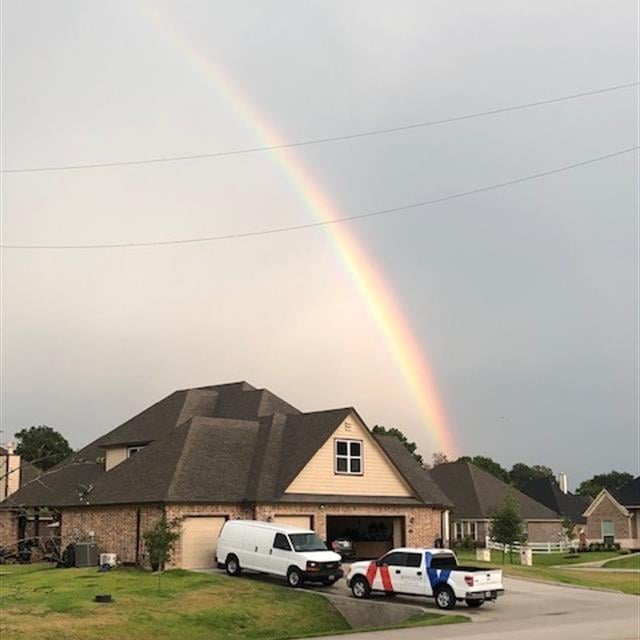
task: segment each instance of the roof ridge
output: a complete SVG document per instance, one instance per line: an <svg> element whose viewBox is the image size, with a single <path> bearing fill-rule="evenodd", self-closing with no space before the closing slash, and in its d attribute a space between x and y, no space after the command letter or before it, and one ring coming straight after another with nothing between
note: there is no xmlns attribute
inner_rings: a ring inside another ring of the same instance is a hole
<svg viewBox="0 0 640 640"><path fill-rule="evenodd" d="M192 428L194 427L194 416L187 421L176 427L176 431L183 429L185 430L184 438L178 458L171 475L171 479L166 489L165 499L170 501L173 494L173 490L178 477L182 470L188 449L190 445Z"/></svg>

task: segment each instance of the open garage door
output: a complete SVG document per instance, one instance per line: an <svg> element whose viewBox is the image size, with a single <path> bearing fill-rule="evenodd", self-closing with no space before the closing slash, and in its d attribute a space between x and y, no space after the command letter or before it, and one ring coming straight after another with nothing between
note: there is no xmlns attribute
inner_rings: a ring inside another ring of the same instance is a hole
<svg viewBox="0 0 640 640"><path fill-rule="evenodd" d="M369 559L378 558L391 548L403 546L404 542L404 517L349 516L333 516L327 515L327 540L328 544L337 539L348 539L354 543L355 556L359 559Z"/></svg>
<svg viewBox="0 0 640 640"><path fill-rule="evenodd" d="M181 567L185 569L195 569L210 568L215 566L215 554L219 533L225 522L225 518L217 516L190 516L183 520L181 541L182 557Z"/></svg>
<svg viewBox="0 0 640 640"><path fill-rule="evenodd" d="M303 515L277 515L273 517L273 523L288 526L294 526L307 529L312 529L312 520L311 516Z"/></svg>

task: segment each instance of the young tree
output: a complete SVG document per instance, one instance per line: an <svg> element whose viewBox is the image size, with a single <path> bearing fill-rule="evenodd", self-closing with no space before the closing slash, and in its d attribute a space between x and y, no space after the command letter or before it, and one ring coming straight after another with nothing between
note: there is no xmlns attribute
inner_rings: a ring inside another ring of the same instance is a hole
<svg viewBox="0 0 640 640"><path fill-rule="evenodd" d="M493 475L504 482L510 483L509 473L501 465L490 458L485 456L463 456L458 459L460 460L469 462Z"/></svg>
<svg viewBox="0 0 640 640"><path fill-rule="evenodd" d="M170 560L176 543L180 536L179 527L180 523L179 519L168 520L164 512L162 516L154 526L143 534L143 538L151 566L154 571L162 572L167 564Z"/></svg>
<svg viewBox="0 0 640 640"><path fill-rule="evenodd" d="M424 463L422 456L416 452L417 446L415 442L411 442L402 431L396 428L388 428L379 425L375 425L372 430L374 434L395 436L402 442L405 447L422 466Z"/></svg>
<svg viewBox="0 0 640 640"><path fill-rule="evenodd" d="M518 504L513 494L510 491L506 496L502 504L495 513L490 528L490 537L498 543L503 545L503 564L504 562L504 549L507 545L509 549L510 562L513 563L513 545L517 543L523 543L526 539L524 528L524 523L520 515Z"/></svg>
<svg viewBox="0 0 640 640"><path fill-rule="evenodd" d="M629 473L625 472L612 471L608 473L595 475L590 479L583 481L578 487L576 491L577 495L585 496L593 499L604 489L611 491L615 491L633 480L633 476Z"/></svg>
<svg viewBox="0 0 640 640"><path fill-rule="evenodd" d="M35 466L44 471L56 465L73 453L68 441L57 431L47 425L40 425L23 429L15 434L17 440L16 453L20 455L24 461L30 462Z"/></svg>
<svg viewBox="0 0 640 640"><path fill-rule="evenodd" d="M570 544L574 540L576 536L575 531L575 524L569 517L565 517L562 522L562 532L566 542Z"/></svg>

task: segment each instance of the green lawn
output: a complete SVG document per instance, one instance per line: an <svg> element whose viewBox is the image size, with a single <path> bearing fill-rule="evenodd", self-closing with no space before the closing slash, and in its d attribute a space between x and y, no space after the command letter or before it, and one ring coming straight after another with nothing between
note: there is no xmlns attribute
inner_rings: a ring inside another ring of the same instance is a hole
<svg viewBox="0 0 640 640"><path fill-rule="evenodd" d="M533 561L534 567L547 567L561 565L568 565L589 562L601 561L623 557L619 552L584 552L586 553L571 554L567 553L533 554ZM476 562L475 551L462 551L456 552L460 562ZM492 564L498 565L502 565L502 551L491 550ZM520 562L518 553L514 551L513 558L513 566L520 566ZM509 559L509 554L506 552L504 560L505 564L510 564Z"/></svg>
<svg viewBox="0 0 640 640"><path fill-rule="evenodd" d="M475 560L475 554L469 553L459 555L461 562L478 566L490 566L501 568L506 576L535 579L582 586L586 586L616 590L635 595L640 595L640 574L607 572L600 570L590 571L573 569L555 568L552 565L571 564L582 562L603 560L609 557L622 558L619 554L607 552L592 552L579 554L579 560L575 561L560 557L565 554L551 554L545 558L546 554L534 554L534 567L528 567L517 564L502 564L502 553L493 551L492 556L495 560L490 563L486 563Z"/></svg>
<svg viewBox="0 0 640 640"><path fill-rule="evenodd" d="M102 574L95 569L56 569L46 565L0 565L0 639L5 640L23 639L34 640L94 640L147 639L172 640L218 640L287 638L345 632L351 629L344 619L324 597L313 593L245 578L231 579L223 575L202 574L179 570L168 571L162 576L159 590L157 575L133 569L117 569ZM407 626L439 624L467 619L461 616L453 620L437 613L407 621ZM93 603L95 594L112 594L115 602L108 604Z"/></svg>
<svg viewBox="0 0 640 640"><path fill-rule="evenodd" d="M622 557L610 561L605 564L605 568L627 569L631 569L640 570L640 554L630 556L626 557Z"/></svg>

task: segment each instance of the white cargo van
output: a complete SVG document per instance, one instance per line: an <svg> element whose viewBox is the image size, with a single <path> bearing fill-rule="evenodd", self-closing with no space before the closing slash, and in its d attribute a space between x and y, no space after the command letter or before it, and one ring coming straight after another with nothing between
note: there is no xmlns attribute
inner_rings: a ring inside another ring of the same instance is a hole
<svg viewBox="0 0 640 640"><path fill-rule="evenodd" d="M229 520L224 525L220 533L216 553L216 559L219 565L224 566L229 575L238 576L244 569L279 576L286 577L288 584L293 587L302 586L304 582L320 582L326 585L331 585L343 575L340 565L341 558L339 554L328 550L325 544L312 530L260 521L238 520Z"/></svg>

